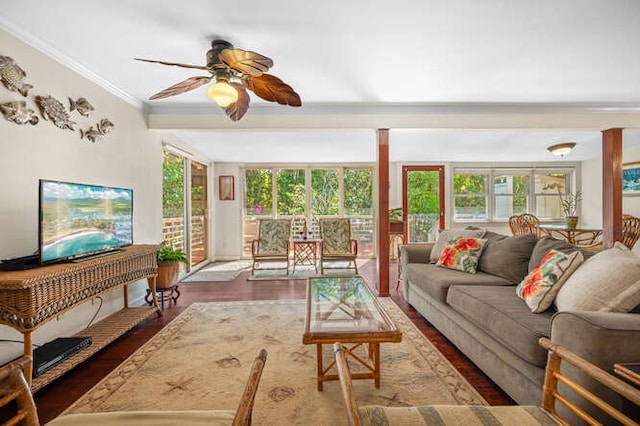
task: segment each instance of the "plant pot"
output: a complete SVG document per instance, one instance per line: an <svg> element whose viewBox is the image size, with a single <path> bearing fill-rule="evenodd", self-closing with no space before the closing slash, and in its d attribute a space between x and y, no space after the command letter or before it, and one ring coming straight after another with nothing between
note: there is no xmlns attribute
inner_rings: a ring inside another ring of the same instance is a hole
<svg viewBox="0 0 640 426"><path fill-rule="evenodd" d="M404 232L404 222L400 220L390 220L389 223L389 233L392 234L403 234Z"/></svg>
<svg viewBox="0 0 640 426"><path fill-rule="evenodd" d="M158 262L158 275L156 279L156 289L167 289L176 284L178 280L179 268L179 261L174 261L172 262Z"/></svg>
<svg viewBox="0 0 640 426"><path fill-rule="evenodd" d="M578 216L567 216L566 218L566 222L567 228L571 229L575 229L577 226L579 218Z"/></svg>

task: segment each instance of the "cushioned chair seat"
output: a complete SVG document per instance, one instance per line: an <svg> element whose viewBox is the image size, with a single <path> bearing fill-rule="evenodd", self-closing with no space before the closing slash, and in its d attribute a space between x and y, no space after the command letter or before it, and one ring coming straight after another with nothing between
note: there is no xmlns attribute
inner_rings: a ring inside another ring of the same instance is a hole
<svg viewBox="0 0 640 426"><path fill-rule="evenodd" d="M506 425L528 426L533 425L556 425L561 424L555 420L541 407L531 406L463 406L433 405L431 406L397 407L371 406L359 407L358 412L362 425L463 425L467 426Z"/></svg>
<svg viewBox="0 0 640 426"><path fill-rule="evenodd" d="M75 414L64 415L53 420L46 425L49 426L78 426L95 425L106 426L149 425L158 426L207 425L211 426L226 425L232 425L235 414L235 410L193 410L191 411L149 411L127 412L111 412L97 413Z"/></svg>
<svg viewBox="0 0 640 426"><path fill-rule="evenodd" d="M450 286L457 285L491 285L498 286L513 285L510 281L504 278L478 271L474 275L460 271L439 267L434 264L420 263L410 263L404 272L411 283L442 303L446 303L447 293ZM512 288L515 296L515 287ZM428 279L423 278L428 276Z"/></svg>
<svg viewBox="0 0 640 426"><path fill-rule="evenodd" d="M448 290L447 303L455 310L491 335L505 346L527 361L541 367L545 367L547 360L547 351L538 345L539 337L549 337L553 312L549 311L537 314L532 313L524 301L517 297L514 286L505 287L487 286L453 286Z"/></svg>

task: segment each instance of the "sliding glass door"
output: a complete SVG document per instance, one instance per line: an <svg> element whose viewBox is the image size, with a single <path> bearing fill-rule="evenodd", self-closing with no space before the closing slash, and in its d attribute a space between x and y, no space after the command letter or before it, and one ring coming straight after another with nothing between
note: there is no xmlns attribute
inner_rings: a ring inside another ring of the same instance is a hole
<svg viewBox="0 0 640 426"><path fill-rule="evenodd" d="M188 272L192 266L208 260L208 229L207 166L196 162L170 151L164 151L162 159L163 181L163 197L162 201L163 215L163 240L165 244L169 244L184 251L189 259L190 268L180 263L181 273Z"/></svg>

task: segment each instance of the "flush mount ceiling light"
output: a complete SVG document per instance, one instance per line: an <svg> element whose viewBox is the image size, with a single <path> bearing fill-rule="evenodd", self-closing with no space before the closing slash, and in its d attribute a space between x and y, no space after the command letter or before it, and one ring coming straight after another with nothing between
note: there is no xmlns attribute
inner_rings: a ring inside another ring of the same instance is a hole
<svg viewBox="0 0 640 426"><path fill-rule="evenodd" d="M559 156L563 157L568 154L572 151L576 144L575 142L565 142L567 143L562 143L553 145L548 147L548 151L557 156Z"/></svg>
<svg viewBox="0 0 640 426"><path fill-rule="evenodd" d="M250 99L246 89L253 91L255 95L267 101L295 107L301 106L301 98L292 88L277 77L265 73L273 66L273 61L269 58L255 52L234 48L232 44L224 40L213 40L211 49L206 54L206 66L194 65L154 60L134 58L135 60L179 67L204 70L208 71L211 75L191 77L168 88L150 97L151 100L165 98L184 93L211 82L214 82L208 89L208 96L222 108L230 119L234 121L240 120L248 110Z"/></svg>

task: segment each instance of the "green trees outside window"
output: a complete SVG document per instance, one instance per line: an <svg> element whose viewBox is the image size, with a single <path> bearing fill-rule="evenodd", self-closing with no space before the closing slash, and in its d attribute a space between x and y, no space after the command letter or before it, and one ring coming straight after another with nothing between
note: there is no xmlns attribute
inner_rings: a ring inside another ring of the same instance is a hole
<svg viewBox="0 0 640 426"><path fill-rule="evenodd" d="M272 181L272 169L247 169L245 172L245 211L247 215L254 216L264 215L268 216L272 214L273 210Z"/></svg>
<svg viewBox="0 0 640 426"><path fill-rule="evenodd" d="M372 174L370 169L344 169L343 175L344 177L344 209L345 215L351 216L356 215L371 215L373 202L372 195Z"/></svg>
<svg viewBox="0 0 640 426"><path fill-rule="evenodd" d="M337 169L311 169L311 206L312 214L316 216L340 215L339 202L339 175Z"/></svg>
<svg viewBox="0 0 640 426"><path fill-rule="evenodd" d="M305 211L305 169L280 169L277 173L277 209L278 215L303 215Z"/></svg>

